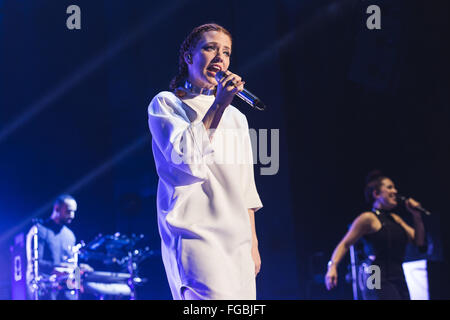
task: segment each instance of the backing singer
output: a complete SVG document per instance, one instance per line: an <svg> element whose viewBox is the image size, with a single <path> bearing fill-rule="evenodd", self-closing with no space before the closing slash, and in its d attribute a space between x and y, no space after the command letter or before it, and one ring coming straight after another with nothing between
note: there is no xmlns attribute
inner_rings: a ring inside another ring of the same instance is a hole
<svg viewBox="0 0 450 320"><path fill-rule="evenodd" d="M398 215L393 213L393 209L398 205L397 190L392 180L376 170L368 175L365 191L366 201L372 205L372 210L362 213L355 219L347 233L335 249L328 264L328 271L325 277L325 285L329 291L337 285L337 266L352 245L356 243L362 237L371 248L373 255L371 263L380 267L380 288L365 290L365 299L386 300L409 300L410 296L402 267L406 246L408 241L412 242L420 248L425 248L425 231L420 211L416 209L421 205L411 197L405 201L406 209L411 213L413 220L413 228L409 225Z"/></svg>

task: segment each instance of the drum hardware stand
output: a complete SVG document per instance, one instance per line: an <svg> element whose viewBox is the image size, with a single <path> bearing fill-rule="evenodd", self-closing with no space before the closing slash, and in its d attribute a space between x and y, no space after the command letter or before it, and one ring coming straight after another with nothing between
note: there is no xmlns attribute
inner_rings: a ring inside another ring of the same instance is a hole
<svg viewBox="0 0 450 320"><path fill-rule="evenodd" d="M128 280L128 286L130 287L131 291L130 300L135 300L136 298L135 286L134 279L136 272L137 266L135 262L133 260L133 254L130 250L130 252L128 252L128 259L127 268L130 275L130 277Z"/></svg>
<svg viewBox="0 0 450 320"><path fill-rule="evenodd" d="M128 254L127 269L130 276L127 282L131 290L130 300L135 300L136 298L136 284L141 283L143 280L139 277L138 272L138 263L135 261L134 256L138 256L139 259L142 254L139 250L134 250L133 252L129 250Z"/></svg>
<svg viewBox="0 0 450 320"><path fill-rule="evenodd" d="M37 221L33 227L32 246L33 244L32 260L33 278L31 282L31 288L33 296L33 300L39 300L39 296L40 278L38 268L39 253L38 250L38 232Z"/></svg>
<svg viewBox="0 0 450 320"><path fill-rule="evenodd" d="M75 294L76 300L79 300L79 295L81 283L81 278L79 264L79 253L81 248L85 246L85 244L82 240L80 243L70 248L71 252L72 252L73 256L72 258L68 260L68 262L73 264L73 268L66 282L68 288L72 290L74 290ZM70 282L74 280L74 285Z"/></svg>

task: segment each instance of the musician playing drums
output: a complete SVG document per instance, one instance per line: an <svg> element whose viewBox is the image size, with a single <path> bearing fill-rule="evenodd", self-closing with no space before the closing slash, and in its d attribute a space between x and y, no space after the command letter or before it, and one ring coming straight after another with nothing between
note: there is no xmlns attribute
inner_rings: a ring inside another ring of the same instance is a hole
<svg viewBox="0 0 450 320"><path fill-rule="evenodd" d="M71 195L63 194L58 197L54 202L52 214L49 218L43 221L37 221L28 233L26 242L27 260L27 280L28 294L30 299L49 300L75 300L78 298L79 280L77 285L76 281L73 277L85 271L94 271L89 265L85 264L78 265L76 259L76 240L74 232L67 226L74 220L77 207L77 202Z"/></svg>

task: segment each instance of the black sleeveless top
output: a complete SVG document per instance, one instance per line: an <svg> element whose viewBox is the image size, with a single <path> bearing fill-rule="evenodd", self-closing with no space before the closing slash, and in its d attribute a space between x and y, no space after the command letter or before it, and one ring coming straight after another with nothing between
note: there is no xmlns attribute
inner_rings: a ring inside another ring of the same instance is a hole
<svg viewBox="0 0 450 320"><path fill-rule="evenodd" d="M373 264L378 265L381 271L381 278L389 280L404 279L402 264L404 260L406 247L408 241L407 234L403 227L395 221L390 212L388 212L381 210L375 210L379 213L373 212L373 213L379 220L382 225L381 229L374 233L370 234L364 236L364 243L375 257Z"/></svg>

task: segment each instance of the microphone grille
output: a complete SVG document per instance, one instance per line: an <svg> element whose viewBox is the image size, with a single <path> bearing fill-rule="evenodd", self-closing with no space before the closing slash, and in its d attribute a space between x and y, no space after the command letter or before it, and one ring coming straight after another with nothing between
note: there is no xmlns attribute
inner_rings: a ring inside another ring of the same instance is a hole
<svg viewBox="0 0 450 320"><path fill-rule="evenodd" d="M225 72L223 71L218 71L215 76L218 80L223 79L221 78L225 76Z"/></svg>

